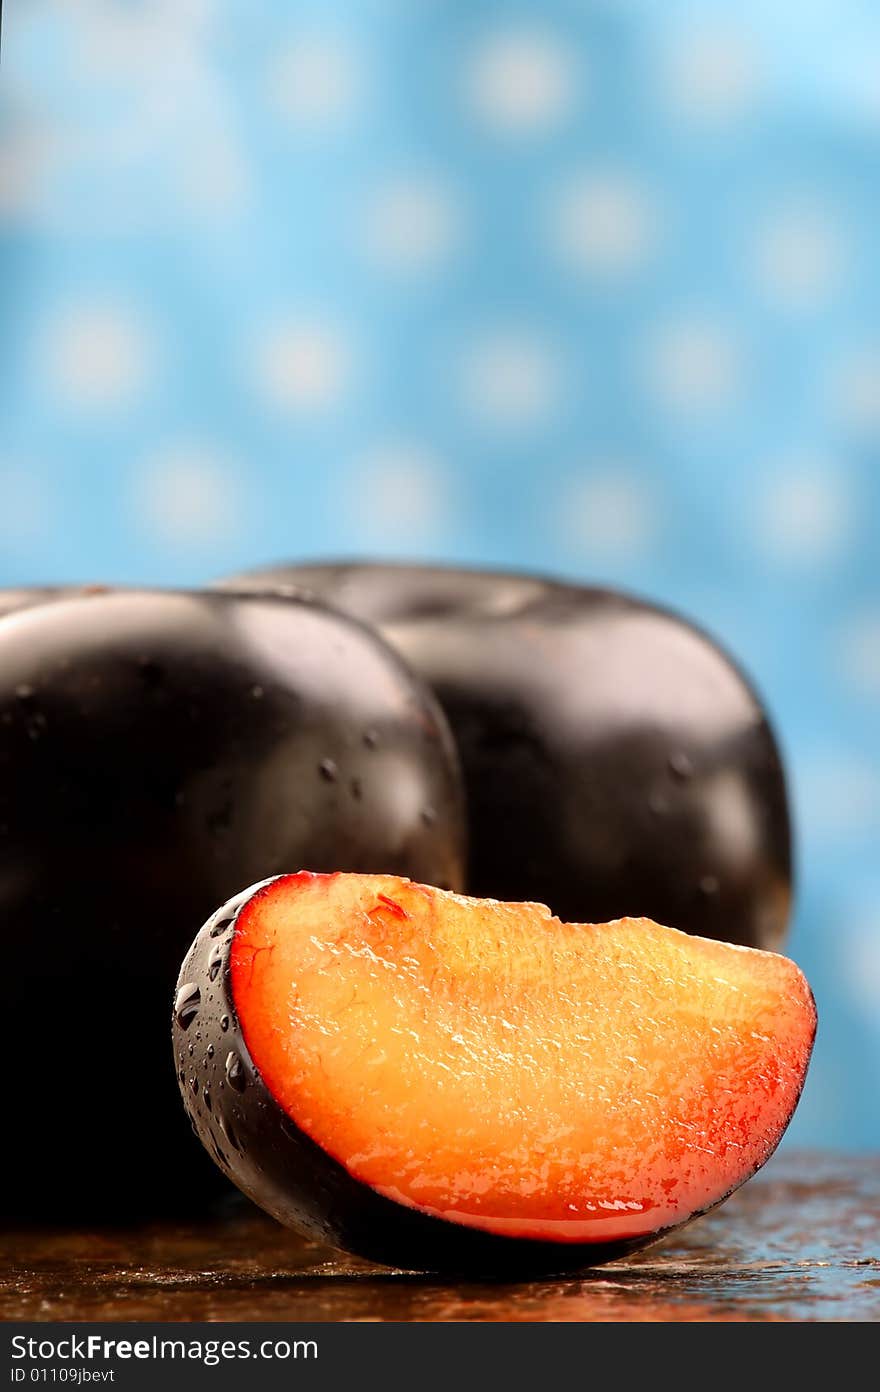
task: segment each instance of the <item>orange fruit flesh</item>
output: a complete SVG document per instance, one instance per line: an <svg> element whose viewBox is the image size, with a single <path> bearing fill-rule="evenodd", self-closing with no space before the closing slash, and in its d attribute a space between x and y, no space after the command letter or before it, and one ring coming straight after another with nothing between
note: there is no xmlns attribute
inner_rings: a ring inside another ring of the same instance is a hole
<svg viewBox="0 0 880 1392"><path fill-rule="evenodd" d="M296 1125L355 1177L382 1195L429 1214L503 1235L564 1242L603 1242L657 1232L717 1203L765 1163L795 1110L816 1030L814 1002L802 973L785 957L689 936L643 919L588 926L561 923L542 905L473 900L389 876L303 874L281 878L258 892L239 915L231 956L232 994L248 1051L273 1096Z"/></svg>

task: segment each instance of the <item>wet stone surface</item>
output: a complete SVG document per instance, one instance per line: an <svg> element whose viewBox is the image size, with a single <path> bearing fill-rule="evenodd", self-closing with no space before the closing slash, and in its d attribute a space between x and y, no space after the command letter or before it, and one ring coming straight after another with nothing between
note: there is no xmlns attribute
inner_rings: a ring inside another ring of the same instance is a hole
<svg viewBox="0 0 880 1392"><path fill-rule="evenodd" d="M590 1322L819 1321L872 1321L880 1318L880 1156L783 1154L719 1210L652 1250L577 1278L514 1284L472 1284L379 1269L303 1241L244 1204L229 1203L213 1220L93 1231L18 1229L0 1235L0 1319L9 1320L585 1321Z"/></svg>

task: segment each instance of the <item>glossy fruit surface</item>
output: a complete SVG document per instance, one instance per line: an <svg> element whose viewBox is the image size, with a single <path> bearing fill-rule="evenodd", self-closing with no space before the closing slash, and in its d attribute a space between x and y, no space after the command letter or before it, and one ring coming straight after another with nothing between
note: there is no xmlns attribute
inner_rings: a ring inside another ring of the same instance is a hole
<svg viewBox="0 0 880 1392"><path fill-rule="evenodd" d="M53 602L60 599L106 592L106 587L97 585L85 585L81 586L37 586L0 589L0 617L34 607Z"/></svg>
<svg viewBox="0 0 880 1392"><path fill-rule="evenodd" d="M775 950L784 940L791 904L792 858L787 792L779 749L758 695L743 674L711 638L679 616L620 593L513 574L418 566L312 565L274 567L222 582L229 588L304 585L325 601L376 626L438 695L456 736L466 781L470 828L469 893L509 900L549 901L564 919L602 921L623 915L644 916L704 936Z"/></svg>
<svg viewBox="0 0 880 1392"><path fill-rule="evenodd" d="M177 1103L167 1048L167 1001L193 926L238 885L309 862L323 869L398 870L437 883L460 884L463 858L461 792L452 739L437 703L372 632L311 602L209 594L131 591L58 600L0 620L0 914L6 929L2 1005L19 1077L14 1132L2 1153L2 1207L41 1215L191 1209L211 1187L216 1174L188 1132Z"/></svg>
<svg viewBox="0 0 880 1392"><path fill-rule="evenodd" d="M407 1268L510 1275L579 1269L642 1247L720 1202L764 1164L781 1137L800 1096L815 1032L815 1006L799 968L783 957L704 940L642 920L569 926L542 906L467 899L392 876L320 875L305 872L273 879L240 895L206 922L180 972L173 1028L181 1094L199 1135L215 1159L246 1193L282 1221L368 1258Z"/></svg>

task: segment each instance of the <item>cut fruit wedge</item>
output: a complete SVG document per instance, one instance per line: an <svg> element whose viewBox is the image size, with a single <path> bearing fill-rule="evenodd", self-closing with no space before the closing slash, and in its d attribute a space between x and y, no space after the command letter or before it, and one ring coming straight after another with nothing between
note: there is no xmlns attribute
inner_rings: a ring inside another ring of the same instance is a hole
<svg viewBox="0 0 880 1392"><path fill-rule="evenodd" d="M201 983L198 1033L216 1046L199 1092L182 1088L197 1127L242 1188L276 1216L368 1257L406 1267L472 1270L571 1269L632 1251L716 1205L766 1163L791 1118L804 1082L816 1026L814 1001L801 971L785 957L693 937L642 919L591 925L560 923L545 906L470 899L390 876L297 874L274 879L244 897L220 933L207 924L181 974L181 985ZM240 1066L240 1088L212 1075L231 1052ZM223 1136L224 1111L235 1145Z"/></svg>

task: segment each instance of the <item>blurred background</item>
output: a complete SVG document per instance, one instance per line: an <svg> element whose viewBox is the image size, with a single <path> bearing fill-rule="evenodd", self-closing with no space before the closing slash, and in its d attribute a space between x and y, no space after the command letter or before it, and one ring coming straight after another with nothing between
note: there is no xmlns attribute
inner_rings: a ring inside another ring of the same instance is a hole
<svg viewBox="0 0 880 1392"><path fill-rule="evenodd" d="M807 1089L786 1144L880 1146L880 28L880 11L866 0L665 0L250 0L12 0L4 7L0 120L0 584L81 580L189 584L277 558L376 555L499 563L620 585L676 607L715 632L746 666L765 696L788 758L798 824L798 908L789 947L816 987L821 1028Z"/></svg>

